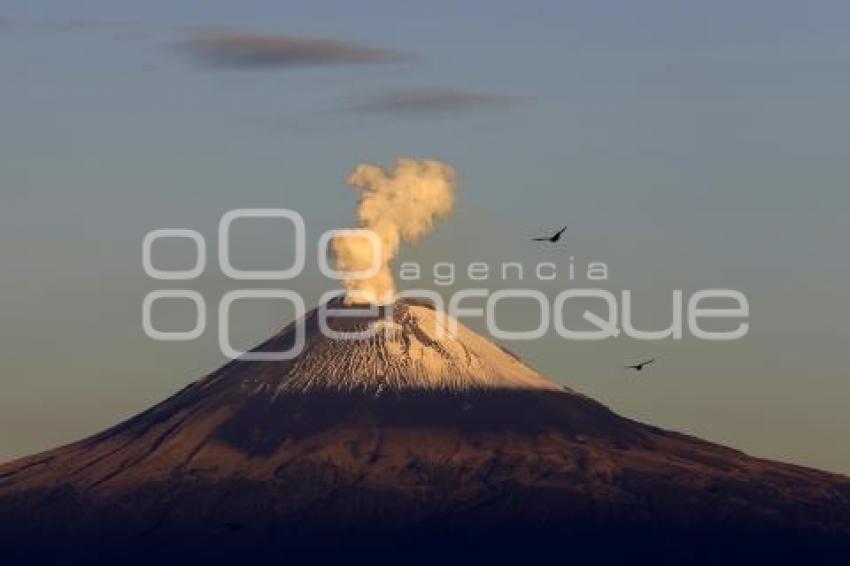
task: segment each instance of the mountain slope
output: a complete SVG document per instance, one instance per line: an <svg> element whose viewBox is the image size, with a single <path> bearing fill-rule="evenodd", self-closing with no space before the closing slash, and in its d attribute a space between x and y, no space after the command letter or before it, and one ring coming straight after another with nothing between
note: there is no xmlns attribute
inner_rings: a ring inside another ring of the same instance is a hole
<svg viewBox="0 0 850 566"><path fill-rule="evenodd" d="M234 361L137 417L83 441L0 466L0 542L27 550L46 535L56 549L101 548L120 554L129 548L154 550L177 546L219 554L224 547L263 553L272 548L314 548L410 544L421 550L472 545L479 554L484 539L488 549L521 548L531 539L539 551L571 541L573 548L616 535L617 540L661 548L675 557L711 532L713 541L762 541L802 544L811 557L812 547L843 552L850 533L850 479L800 467L752 458L738 451L622 418L593 400L551 382L496 345L460 326L456 338L436 334L439 313L425 305L397 303L390 323L377 318L334 318L329 324L338 331L363 330L377 324L384 333L361 341L332 340L319 332L316 310L306 318L306 347L300 356L288 362ZM257 350L283 350L293 342L291 325Z"/></svg>

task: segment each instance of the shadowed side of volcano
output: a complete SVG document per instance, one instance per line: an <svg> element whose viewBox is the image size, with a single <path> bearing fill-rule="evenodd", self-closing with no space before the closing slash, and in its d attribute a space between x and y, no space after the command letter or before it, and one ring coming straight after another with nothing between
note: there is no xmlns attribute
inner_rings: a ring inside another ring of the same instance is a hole
<svg viewBox="0 0 850 566"><path fill-rule="evenodd" d="M567 541L582 552L612 536L640 545L690 544L710 535L718 540L763 541L773 538L836 548L850 530L850 485L845 478L799 467L754 459L734 450L633 422L578 394L552 391L419 391L382 394L330 391L244 397L238 405L225 397L208 406L208 398L190 389L181 395L191 399L158 416L156 411L98 438L4 466L0 478L0 537L20 545L35 533L48 533L56 545L75 548L84 541L120 554L137 543L154 552L162 548L182 548L191 555L222 544L237 553L295 549L383 547L454 551L470 544L515 551L514 542L552 549ZM236 535L225 525L239 525Z"/></svg>
<svg viewBox="0 0 850 566"><path fill-rule="evenodd" d="M247 449L253 454L266 456L274 453L285 442L296 441L340 427L382 430L432 430L447 434L512 435L529 438L549 433L563 434L572 439L593 438L621 447L649 445L649 429L617 416L604 406L590 399L576 395L551 391L505 390L472 390L459 394L455 392L420 390L388 393L377 397L359 392L322 391L278 396L272 404L259 397L250 398L224 423L215 430L215 437L236 449Z"/></svg>

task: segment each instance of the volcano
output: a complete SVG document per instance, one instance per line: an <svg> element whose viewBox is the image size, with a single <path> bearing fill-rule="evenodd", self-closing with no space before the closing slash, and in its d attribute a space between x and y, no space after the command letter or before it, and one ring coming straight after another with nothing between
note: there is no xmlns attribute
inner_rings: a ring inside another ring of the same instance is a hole
<svg viewBox="0 0 850 566"><path fill-rule="evenodd" d="M341 559L368 553L373 561L449 560L469 555L494 561L557 555L605 562L652 555L654 562L771 560L775 562L840 556L850 548L850 479L812 469L754 458L732 449L623 418L597 402L540 375L507 350L459 325L455 335L437 333L443 318L428 304L400 300L386 316L331 317L327 324L338 333L380 329L374 336L354 341L328 338L320 329L317 309L305 315L305 349L288 362L235 360L150 409L91 438L0 466L0 541L6 555L21 561L37 556L75 557L88 564L185 557L199 560L297 557ZM286 351L296 338L292 323L255 350Z"/></svg>

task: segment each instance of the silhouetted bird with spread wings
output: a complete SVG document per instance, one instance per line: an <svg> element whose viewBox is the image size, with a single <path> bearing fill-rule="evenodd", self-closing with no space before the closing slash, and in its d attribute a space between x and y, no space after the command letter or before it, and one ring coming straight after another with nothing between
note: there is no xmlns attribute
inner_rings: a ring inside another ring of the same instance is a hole
<svg viewBox="0 0 850 566"><path fill-rule="evenodd" d="M567 228L565 225L563 228L551 236L535 238L532 238L533 241L545 241L549 242L554 243L558 242Z"/></svg>
<svg viewBox="0 0 850 566"><path fill-rule="evenodd" d="M628 369L632 369L638 372L642 371L645 367L655 362L654 358L648 360L642 361L632 365L624 366Z"/></svg>

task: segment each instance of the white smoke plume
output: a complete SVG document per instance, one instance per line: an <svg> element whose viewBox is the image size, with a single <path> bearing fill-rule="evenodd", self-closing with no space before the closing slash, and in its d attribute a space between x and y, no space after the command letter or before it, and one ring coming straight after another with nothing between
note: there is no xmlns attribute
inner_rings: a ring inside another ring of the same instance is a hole
<svg viewBox="0 0 850 566"><path fill-rule="evenodd" d="M433 230L435 221L449 215L453 208L456 183L454 168L440 161L399 158L391 169L365 163L357 166L347 181L360 195L356 211L359 227L373 231L381 242L378 273L366 279L346 279L342 283L347 291L346 302L384 304L392 301L395 294L395 285L390 266L402 243L415 243ZM335 237L331 245L335 256L336 270L343 272L367 272L374 266L373 247L365 237L343 235Z"/></svg>

